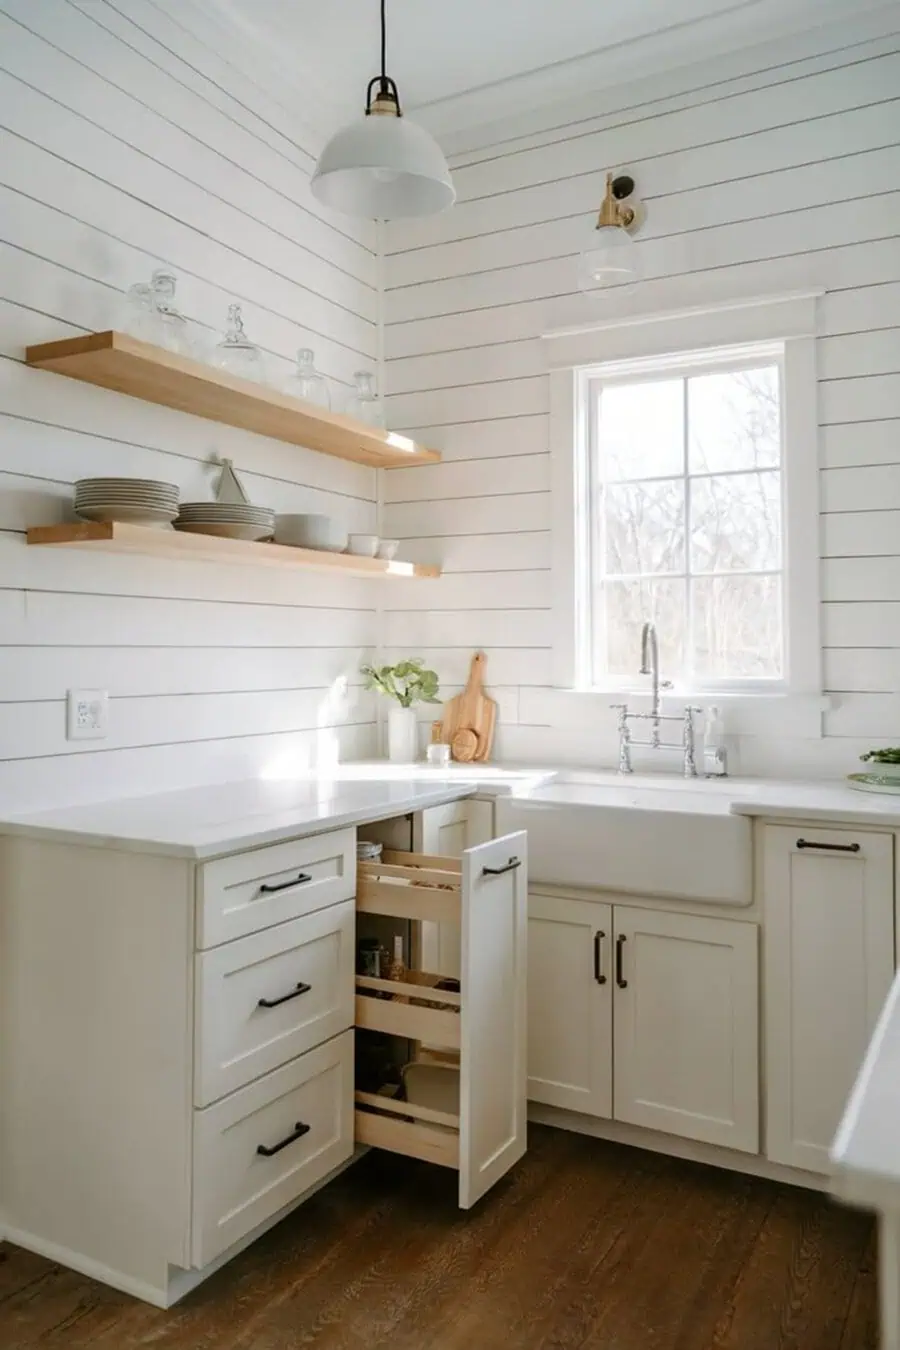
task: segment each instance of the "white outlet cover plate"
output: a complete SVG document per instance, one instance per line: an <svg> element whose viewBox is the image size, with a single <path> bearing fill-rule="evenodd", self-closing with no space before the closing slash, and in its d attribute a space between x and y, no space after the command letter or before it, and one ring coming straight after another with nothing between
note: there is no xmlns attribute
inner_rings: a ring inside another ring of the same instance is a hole
<svg viewBox="0 0 900 1350"><path fill-rule="evenodd" d="M104 690L69 690L67 697L67 740L104 739L108 736L108 692Z"/></svg>

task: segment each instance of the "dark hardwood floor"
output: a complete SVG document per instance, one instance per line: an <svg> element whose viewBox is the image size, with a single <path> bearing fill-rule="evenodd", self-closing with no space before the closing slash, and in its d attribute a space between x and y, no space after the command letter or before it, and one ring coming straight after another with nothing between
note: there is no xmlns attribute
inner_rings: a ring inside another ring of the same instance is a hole
<svg viewBox="0 0 900 1350"><path fill-rule="evenodd" d="M62 1347L68 1350L300 1350L576 1350L875 1350L877 1343L873 1224L866 1216L839 1208L819 1195L536 1126L532 1127L528 1158L468 1215L456 1210L454 1174L385 1155L371 1154L170 1312L160 1312L14 1247L0 1245L0 1348Z"/></svg>

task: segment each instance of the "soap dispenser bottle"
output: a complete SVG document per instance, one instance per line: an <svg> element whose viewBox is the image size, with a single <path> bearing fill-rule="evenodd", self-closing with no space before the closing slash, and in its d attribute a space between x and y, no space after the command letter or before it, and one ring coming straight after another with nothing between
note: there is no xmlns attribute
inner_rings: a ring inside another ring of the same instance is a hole
<svg viewBox="0 0 900 1350"><path fill-rule="evenodd" d="M727 750L725 744L724 726L718 706L710 706L706 714L704 730L704 771L707 777L727 776Z"/></svg>

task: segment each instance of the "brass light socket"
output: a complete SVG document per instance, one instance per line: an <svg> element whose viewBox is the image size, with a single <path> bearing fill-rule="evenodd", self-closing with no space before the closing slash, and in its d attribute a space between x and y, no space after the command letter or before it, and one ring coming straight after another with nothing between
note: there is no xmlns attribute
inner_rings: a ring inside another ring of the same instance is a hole
<svg viewBox="0 0 900 1350"><path fill-rule="evenodd" d="M633 208L623 203L622 198L630 197L634 190L634 180L625 174L615 178L610 171L606 177L606 193L598 217L596 228L619 227L629 229L636 222L636 214Z"/></svg>

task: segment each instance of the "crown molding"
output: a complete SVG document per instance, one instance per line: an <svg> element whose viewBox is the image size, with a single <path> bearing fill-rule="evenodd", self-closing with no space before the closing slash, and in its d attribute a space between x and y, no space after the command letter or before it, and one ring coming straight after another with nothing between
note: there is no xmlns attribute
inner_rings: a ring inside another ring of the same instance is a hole
<svg viewBox="0 0 900 1350"><path fill-rule="evenodd" d="M781 65L900 32L900 14L895 0L799 0L788 7L783 0L757 0L714 17L690 21L567 61L425 104L408 106L408 112L437 138L448 155L461 156L487 146L596 117L615 110L685 93L707 84L741 77L774 63ZM314 157L333 132L353 116L344 99L336 98L325 71L307 61L302 51L290 50L234 0L177 0L181 22L192 12L219 52L265 89L303 127L303 145Z"/></svg>
<svg viewBox="0 0 900 1350"><path fill-rule="evenodd" d="M900 31L900 10L893 0L802 0L802 9L788 8L779 0L761 0L762 6L684 25L589 54L570 61L412 109L417 121L432 132L449 155L595 116L602 111L690 90L710 81L710 63L716 63L716 81L751 73L777 47L778 65L842 46L849 46ZM642 86L642 98L634 97Z"/></svg>

